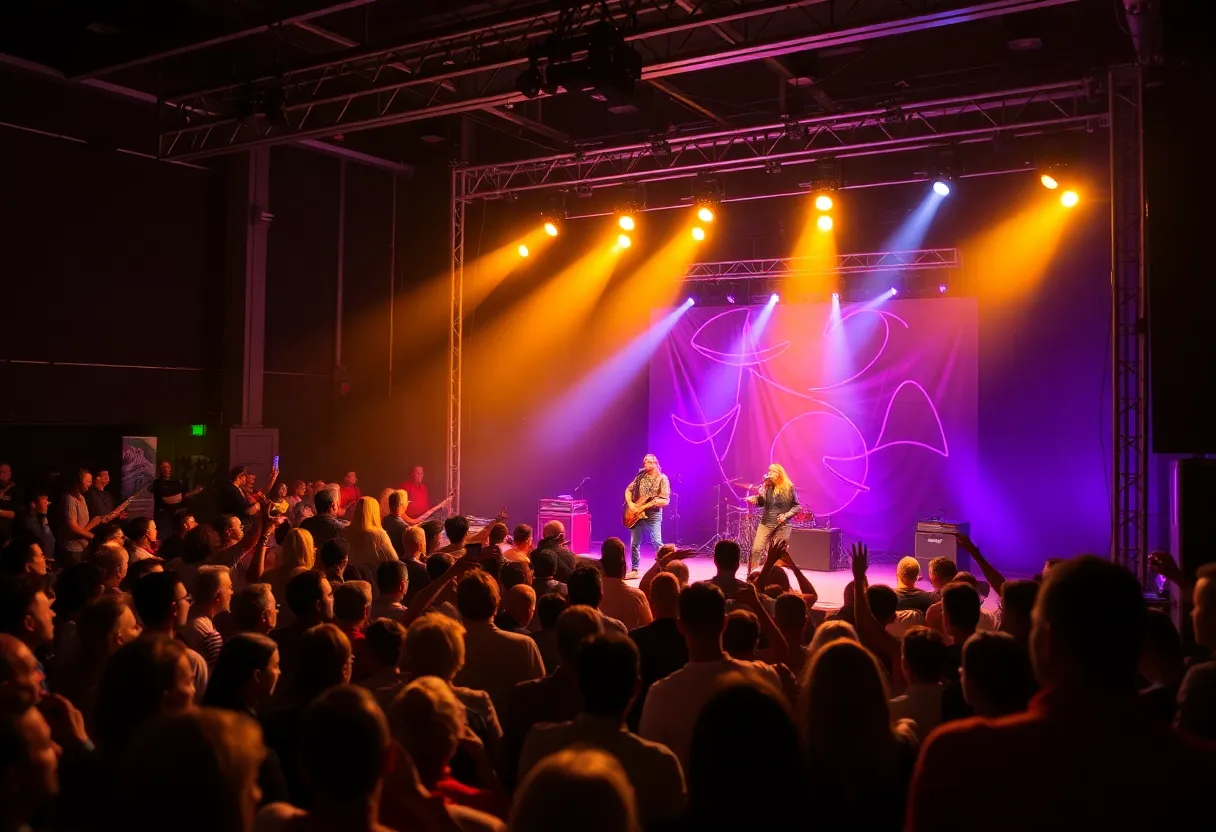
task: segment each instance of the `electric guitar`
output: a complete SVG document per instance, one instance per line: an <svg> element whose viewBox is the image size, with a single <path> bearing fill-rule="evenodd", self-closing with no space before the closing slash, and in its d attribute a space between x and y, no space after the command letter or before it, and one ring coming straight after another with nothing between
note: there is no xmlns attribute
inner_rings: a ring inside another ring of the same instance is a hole
<svg viewBox="0 0 1216 832"><path fill-rule="evenodd" d="M450 494L443 500L429 509L420 517L416 519L416 523L420 524L428 519L440 509L449 506L454 498L454 492Z"/></svg>
<svg viewBox="0 0 1216 832"><path fill-rule="evenodd" d="M626 528L631 529L642 519L646 511L654 507L654 504L658 497L653 497L643 502L635 505L634 510L630 510L628 504L625 504L623 509L622 522Z"/></svg>

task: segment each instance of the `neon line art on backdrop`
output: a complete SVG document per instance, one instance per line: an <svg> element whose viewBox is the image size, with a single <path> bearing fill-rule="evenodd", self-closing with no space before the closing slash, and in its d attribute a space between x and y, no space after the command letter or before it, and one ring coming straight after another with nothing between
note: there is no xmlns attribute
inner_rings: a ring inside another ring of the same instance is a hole
<svg viewBox="0 0 1216 832"><path fill-rule="evenodd" d="M732 375L723 379L723 387L734 388L730 401L716 413L704 413L702 398L688 379L682 394L693 406L701 420L686 419L674 412L669 415L678 437L689 444L709 446L722 479L737 499L743 496L728 472L728 457L747 406L742 393L745 379L803 401L803 411L787 418L772 434L768 450L770 460L796 461L800 468L799 493L804 505L820 517L837 514L849 507L859 496L870 493L871 458L898 448L921 450L948 459L950 451L940 413L928 391L919 381L904 377L887 399L881 422L871 442L847 410L850 388L870 375L892 342L892 326L911 329L906 320L891 312L864 305L838 316L832 315L819 338L838 337L849 322L869 318L878 324L869 345L874 354L860 357L861 368L836 381L822 373L806 386L779 381L775 360L796 345L787 339L762 348L758 342L763 335L753 316L771 314L771 310L731 309L709 318L690 336L688 346ZM929 433L918 437L905 435L891 418L894 410L915 414ZM728 332L738 328L742 334L732 346L713 338L713 331Z"/></svg>

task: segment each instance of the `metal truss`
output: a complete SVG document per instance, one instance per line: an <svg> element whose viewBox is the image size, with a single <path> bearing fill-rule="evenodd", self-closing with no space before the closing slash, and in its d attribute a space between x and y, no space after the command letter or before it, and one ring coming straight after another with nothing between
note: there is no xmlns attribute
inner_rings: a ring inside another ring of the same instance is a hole
<svg viewBox="0 0 1216 832"><path fill-rule="evenodd" d="M699 263L691 264L684 275L685 282L706 282L761 278L777 278L803 274L828 273L855 274L898 270L903 271L958 268L961 262L956 248L874 253L843 254L835 256L833 265L827 267L821 258L775 258Z"/></svg>
<svg viewBox="0 0 1216 832"><path fill-rule="evenodd" d="M826 158L839 159L990 140L997 134L1090 128L1102 120L1107 101L1093 95L1094 84L1085 78L1050 84L904 104L900 106L821 116L801 122L806 137L792 140L784 123L754 128L718 131L668 141L658 156L650 144L634 144L604 150L562 154L505 165L476 166L465 169L467 198L497 198L511 193L581 187L599 187L764 169L775 163L785 166L812 163Z"/></svg>
<svg viewBox="0 0 1216 832"><path fill-rule="evenodd" d="M203 158L253 146L320 137L509 105L528 100L514 89L515 78L528 64L530 52L543 46L558 24L556 12L526 17L504 17L469 30L454 31L384 48L350 50L335 57L269 77L168 97L161 112L160 155L173 158ZM843 45L1071 3L1079 0L994 0L942 9L942 1L906 0L900 5L911 13L891 18L891 3L858 0L839 16L814 14L811 8L823 0L743 0L727 6L702 0L639 0L609 4L618 19L636 14L639 24L625 35L643 55L642 79L648 80ZM712 37L713 28L746 21L747 36L729 44ZM251 100L274 101L275 121L251 114ZM397 73L386 79L390 67Z"/></svg>
<svg viewBox="0 0 1216 832"><path fill-rule="evenodd" d="M452 512L460 512L461 470L462 404L463 327L463 285L465 232L467 201L463 198L464 176L455 167L452 174L453 197L450 238L452 254L451 264L447 438L446 491L452 498Z"/></svg>
<svg viewBox="0 0 1216 832"><path fill-rule="evenodd" d="M1112 393L1113 419L1112 558L1135 573L1147 589L1149 585L1148 549L1149 455L1148 421L1147 298L1144 249L1146 206L1143 172L1142 83L1140 68L1134 65L1112 67L1109 71L1110 154L1112 305Z"/></svg>

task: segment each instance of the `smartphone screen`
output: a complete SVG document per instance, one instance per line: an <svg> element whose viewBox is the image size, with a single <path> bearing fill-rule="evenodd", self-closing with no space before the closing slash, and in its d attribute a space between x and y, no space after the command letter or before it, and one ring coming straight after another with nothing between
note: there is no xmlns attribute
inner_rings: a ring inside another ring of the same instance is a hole
<svg viewBox="0 0 1216 832"><path fill-rule="evenodd" d="M475 559L480 559L483 546L481 543L470 543L465 548L466 556Z"/></svg>
<svg viewBox="0 0 1216 832"><path fill-rule="evenodd" d="M280 455L275 454L273 458L273 468L278 469L280 461Z"/></svg>

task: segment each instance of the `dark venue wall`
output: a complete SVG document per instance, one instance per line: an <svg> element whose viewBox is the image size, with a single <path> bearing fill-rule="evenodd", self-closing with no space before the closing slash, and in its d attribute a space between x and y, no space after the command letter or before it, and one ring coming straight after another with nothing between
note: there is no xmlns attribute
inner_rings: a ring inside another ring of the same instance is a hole
<svg viewBox="0 0 1216 832"><path fill-rule="evenodd" d="M0 366L0 456L16 465L21 479L35 464L61 471L109 463L123 434L159 435L166 457L204 453L227 467L227 429L240 421L221 380L233 347L225 322L233 160L219 159L200 167L168 164L125 152L155 132L145 109L21 77L42 93L64 99L48 125L9 88L3 99L6 115L52 128L61 137L0 128L0 152L15 163L5 166L6 193L20 196L0 201L0 236L4 246L5 324ZM441 477L446 371L446 247L450 174L419 182L351 162L346 163L344 244L339 246L340 160L289 146L272 150L263 424L279 430L284 476L336 479L348 468L358 469L369 487L403 481L406 467L417 459ZM411 321L442 315L443 347L413 341ZM435 278L443 270L443 303L423 304L412 288ZM342 249L342 371L337 370L338 263ZM106 107L116 107L125 130L107 132ZM395 286L394 357L390 363L390 296ZM195 423L208 426L205 440L189 436Z"/></svg>

